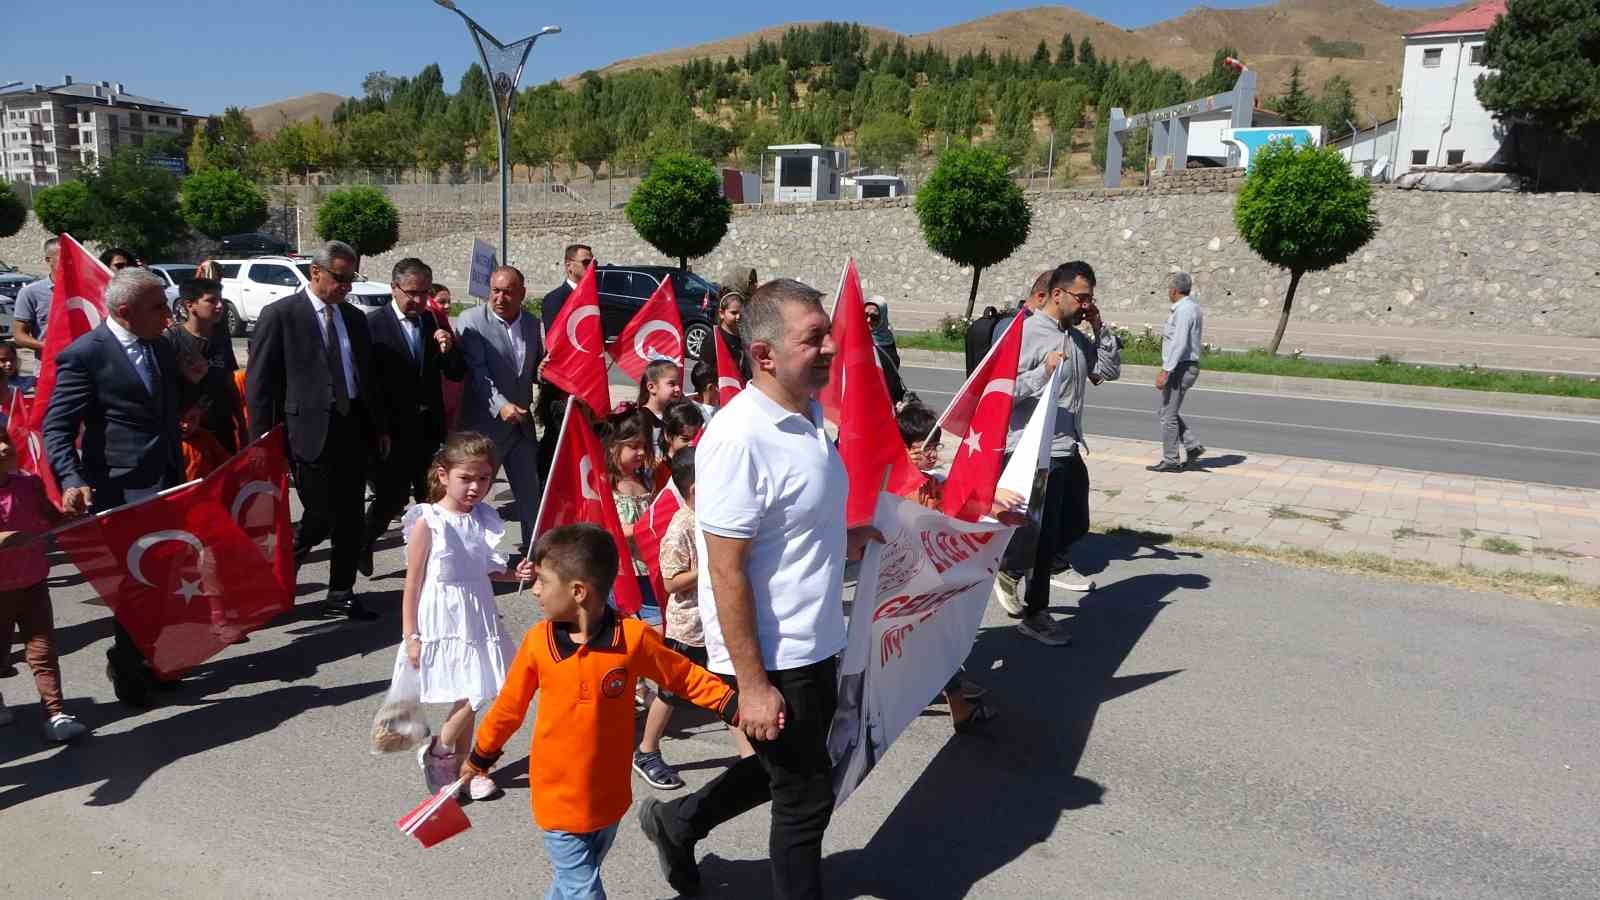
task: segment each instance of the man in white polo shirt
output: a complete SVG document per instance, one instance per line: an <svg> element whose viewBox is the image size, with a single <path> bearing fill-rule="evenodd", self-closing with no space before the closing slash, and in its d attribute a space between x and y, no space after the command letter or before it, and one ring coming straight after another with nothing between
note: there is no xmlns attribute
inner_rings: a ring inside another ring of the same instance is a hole
<svg viewBox="0 0 1600 900"><path fill-rule="evenodd" d="M709 577L699 580L699 601L711 671L738 685L741 725L756 751L695 793L668 804L646 799L639 816L671 887L687 895L698 889L700 877L693 847L716 826L770 800L773 898L821 898L821 842L834 805L826 734L836 706L836 655L844 649L843 580L845 562L869 539L882 539L872 528L847 530L844 517L849 478L825 429L815 394L827 383L834 347L819 291L782 278L759 287L745 304L739 327L753 367L750 388L720 410L705 431L697 449L697 546Z"/></svg>

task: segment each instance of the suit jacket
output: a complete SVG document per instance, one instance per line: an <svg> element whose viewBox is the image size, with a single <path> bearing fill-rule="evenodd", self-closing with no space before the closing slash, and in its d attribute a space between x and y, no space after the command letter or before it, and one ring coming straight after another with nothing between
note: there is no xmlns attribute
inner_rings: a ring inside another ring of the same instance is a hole
<svg viewBox="0 0 1600 900"><path fill-rule="evenodd" d="M566 300L572 294L573 288L564 280L561 285L547 293L543 299L541 307L541 319L545 333L549 331L555 318L559 313Z"/></svg>
<svg viewBox="0 0 1600 900"><path fill-rule="evenodd" d="M441 376L457 381L461 381L466 370L458 341L447 355L440 352L434 333L440 330L434 315L426 309L419 310L418 319L423 359L419 367L393 304L367 312L367 321L372 343L374 371L383 388L380 402L385 405L388 420L397 425L396 434L412 430L405 425L415 416L420 420L420 438L430 446L439 444L446 436L446 431Z"/></svg>
<svg viewBox="0 0 1600 900"><path fill-rule="evenodd" d="M284 422L293 459L314 462L322 455L335 403L332 381L320 322L307 294L303 290L267 305L260 314L250 346L246 390L250 427L257 438ZM343 302L334 307L348 333L359 396L352 409L371 438L389 432L388 408L383 401L384 386L376 376L366 316Z"/></svg>
<svg viewBox="0 0 1600 900"><path fill-rule="evenodd" d="M526 344L526 358L520 372L516 366L514 353L507 331L486 303L468 310L459 320L461 347L467 371L458 418L458 428L483 433L503 448L514 443L523 436L533 437L532 421L516 427L499 418L499 410L508 402L531 410L536 371L544 352L539 323L532 314L522 313L516 323Z"/></svg>
<svg viewBox="0 0 1600 900"><path fill-rule="evenodd" d="M72 342L57 358L57 378L43 422L43 439L50 464L63 489L88 485L96 492L94 506L101 509L121 505L124 490L172 486L181 482L184 468L178 429L179 412L198 395L198 389L181 375L177 355L168 343L159 339L150 342L158 370L155 396L146 387L120 343L104 322ZM82 428L81 450L76 445Z"/></svg>

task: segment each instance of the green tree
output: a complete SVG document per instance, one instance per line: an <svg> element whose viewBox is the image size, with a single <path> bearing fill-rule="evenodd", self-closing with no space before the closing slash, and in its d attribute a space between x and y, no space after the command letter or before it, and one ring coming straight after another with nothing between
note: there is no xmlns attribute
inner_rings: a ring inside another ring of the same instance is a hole
<svg viewBox="0 0 1600 900"><path fill-rule="evenodd" d="M0 238L9 237L20 231L27 221L27 208L17 196L9 182L0 181Z"/></svg>
<svg viewBox="0 0 1600 900"><path fill-rule="evenodd" d="M1275 333L1267 351L1276 354L1288 323L1296 290L1303 275L1342 263L1374 237L1379 223L1371 207L1371 187L1365 180L1353 176L1343 156L1335 149L1297 146L1288 141L1278 141L1252 155L1251 168L1234 206L1235 225L1248 244L1264 261L1289 271L1290 279Z"/></svg>
<svg viewBox="0 0 1600 900"><path fill-rule="evenodd" d="M1314 122L1324 128L1324 142L1349 133L1352 123L1359 125L1359 119L1352 87L1349 81L1342 76L1335 75L1324 83L1320 96L1314 105Z"/></svg>
<svg viewBox="0 0 1600 900"><path fill-rule="evenodd" d="M1484 63L1491 71L1477 78L1476 93L1485 108L1502 119L1530 122L1547 131L1576 137L1584 128L1600 122L1600 6L1592 0L1516 0L1488 31L1484 45Z"/></svg>
<svg viewBox="0 0 1600 900"><path fill-rule="evenodd" d="M83 179L88 198L85 208L87 227L80 236L101 244L128 247L144 259L157 259L168 254L187 231L178 203L179 179L169 171L156 165L138 148L127 148L101 160L97 168Z"/></svg>
<svg viewBox="0 0 1600 900"><path fill-rule="evenodd" d="M1007 174L1006 160L985 150L958 148L945 152L916 196L915 207L925 239L931 249L958 265L974 270L965 317L972 318L982 269L1005 260L1027 240L1032 215L1021 190Z"/></svg>
<svg viewBox="0 0 1600 900"><path fill-rule="evenodd" d="M614 133L600 122L593 121L576 130L571 137L570 151L574 160L583 164L591 170L591 184L597 179L599 164L609 159L616 149L617 143Z"/></svg>
<svg viewBox="0 0 1600 900"><path fill-rule="evenodd" d="M1284 94L1274 100L1275 109L1291 124L1312 124L1316 117L1315 102L1303 87L1301 67L1296 63L1292 68L1289 79L1286 85Z"/></svg>
<svg viewBox="0 0 1600 900"><path fill-rule="evenodd" d="M687 135L689 151L714 163L719 162L731 156L737 146L735 135L731 129L712 123L696 121L690 124Z"/></svg>
<svg viewBox="0 0 1600 900"><path fill-rule="evenodd" d="M45 230L52 234L69 233L82 238L89 226L88 208L89 198L85 184L80 181L69 181L57 185L36 190L33 197L33 210Z"/></svg>
<svg viewBox="0 0 1600 900"><path fill-rule="evenodd" d="M1063 75L1075 67L1075 47L1072 34L1067 32L1062 38L1057 52L1056 61L1057 68Z"/></svg>
<svg viewBox="0 0 1600 900"><path fill-rule="evenodd" d="M259 173L256 146L259 140L250 121L239 107L227 107L221 117L211 117L203 128L197 130L189 148L188 163L190 171L197 172L210 168L231 169L254 179Z"/></svg>
<svg viewBox="0 0 1600 900"><path fill-rule="evenodd" d="M680 268L687 268L687 258L705 256L714 250L726 234L731 216L731 203L719 192L720 180L715 169L703 159L684 153L669 153L654 160L649 175L635 189L626 206L626 215L638 234L664 255L678 260Z"/></svg>
<svg viewBox="0 0 1600 900"><path fill-rule="evenodd" d="M1194 93L1198 96L1209 96L1230 91L1235 87L1239 73L1225 65L1224 61L1230 57L1237 58L1238 51L1230 45L1218 49L1214 54L1210 70L1194 84Z"/></svg>
<svg viewBox="0 0 1600 900"><path fill-rule="evenodd" d="M1046 75L1052 64L1050 51L1047 42L1041 38L1037 45L1031 62L1031 66L1035 77L1042 77Z"/></svg>
<svg viewBox="0 0 1600 900"><path fill-rule="evenodd" d="M252 231L266 221L269 214L267 198L256 184L234 170L210 169L190 176L181 184L180 207L185 222L195 231L213 238L236 233Z"/></svg>
<svg viewBox="0 0 1600 900"><path fill-rule="evenodd" d="M399 216L396 208L383 191L371 186L356 186L333 191L323 201L317 210L316 231L323 239L344 241L362 255L382 253L392 248L399 240Z"/></svg>
<svg viewBox="0 0 1600 900"><path fill-rule="evenodd" d="M863 165L895 170L908 157L915 153L920 142L920 135L915 125L904 116L893 113L881 113L865 123L856 133L856 148Z"/></svg>

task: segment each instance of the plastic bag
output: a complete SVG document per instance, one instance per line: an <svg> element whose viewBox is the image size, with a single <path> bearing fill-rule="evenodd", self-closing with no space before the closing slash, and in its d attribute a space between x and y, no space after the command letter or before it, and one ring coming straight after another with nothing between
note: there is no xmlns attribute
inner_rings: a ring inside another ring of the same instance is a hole
<svg viewBox="0 0 1600 900"><path fill-rule="evenodd" d="M397 661L391 685L383 703L374 718L371 731L372 753L377 754L412 750L429 738L430 731L420 707L420 677L418 671L402 654Z"/></svg>

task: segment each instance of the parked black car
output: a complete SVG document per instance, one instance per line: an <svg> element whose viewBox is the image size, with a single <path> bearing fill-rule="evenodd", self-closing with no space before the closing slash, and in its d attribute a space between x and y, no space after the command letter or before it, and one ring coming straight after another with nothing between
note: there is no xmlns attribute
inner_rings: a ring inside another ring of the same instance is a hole
<svg viewBox="0 0 1600 900"><path fill-rule="evenodd" d="M11 335L12 318L17 295L22 287L38 279L39 277L22 273L0 260L0 340L10 339Z"/></svg>
<svg viewBox="0 0 1600 900"><path fill-rule="evenodd" d="M261 255L287 255L294 249L290 244L269 234L253 232L226 236L220 239L220 251L218 255L240 256Z"/></svg>
<svg viewBox="0 0 1600 900"><path fill-rule="evenodd" d="M710 351L711 330L715 323L717 292L716 287L696 274L668 266L603 265L597 268L597 290L605 336L608 342L614 340L665 279L670 276L685 332L685 348L688 358L697 360Z"/></svg>

